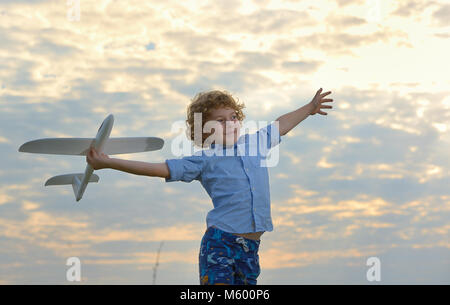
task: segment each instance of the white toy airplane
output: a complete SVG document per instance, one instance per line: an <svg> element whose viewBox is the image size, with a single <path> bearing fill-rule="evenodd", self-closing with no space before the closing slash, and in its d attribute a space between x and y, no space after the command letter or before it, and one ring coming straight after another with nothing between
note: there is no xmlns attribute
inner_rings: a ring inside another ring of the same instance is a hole
<svg viewBox="0 0 450 305"><path fill-rule="evenodd" d="M102 152L108 155L133 153L158 150L162 148L164 144L164 140L156 137L131 137L109 138L114 122L114 118L111 113L102 123L95 138L52 138L40 139L24 143L19 149L20 152L68 155L76 155L85 156L88 152L92 145L98 152ZM94 170L88 163L84 173L60 175L51 178L46 181L45 186L52 185L72 185L77 203L81 199L86 188L89 182L98 182L99 178L96 174L92 174Z"/></svg>

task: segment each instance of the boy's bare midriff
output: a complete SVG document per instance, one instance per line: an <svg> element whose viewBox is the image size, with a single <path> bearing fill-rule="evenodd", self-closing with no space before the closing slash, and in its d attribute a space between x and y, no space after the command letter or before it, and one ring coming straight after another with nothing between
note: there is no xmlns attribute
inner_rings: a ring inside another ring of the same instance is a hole
<svg viewBox="0 0 450 305"><path fill-rule="evenodd" d="M235 235L242 236L242 237L254 240L260 240L261 235L265 232L255 232L253 233L232 233Z"/></svg>
<svg viewBox="0 0 450 305"><path fill-rule="evenodd" d="M231 233L234 235L242 236L242 237L254 240L260 240L261 235L265 232L263 231L261 232L243 233ZM211 226L215 228L217 227L213 226Z"/></svg>

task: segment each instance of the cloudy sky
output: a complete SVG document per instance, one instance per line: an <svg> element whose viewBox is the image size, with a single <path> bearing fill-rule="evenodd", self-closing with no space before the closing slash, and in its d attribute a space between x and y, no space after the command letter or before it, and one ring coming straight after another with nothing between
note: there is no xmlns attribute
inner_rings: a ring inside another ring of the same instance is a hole
<svg viewBox="0 0 450 305"><path fill-rule="evenodd" d="M157 163L173 157L171 143L181 132L171 127L186 118L186 106L197 92L215 89L227 90L245 104L246 121L270 121L309 102L320 87L332 92L333 106L326 116L312 115L282 138L279 149L280 162L269 170L274 231L263 235L259 254L262 269L258 284L286 284L333 283L372 284L366 279L368 257L378 257L381 264L381 283L450 283L450 165L448 156L450 147L450 5L448 1L326 0L296 1L245 0L79 1L79 15L76 1L0 1L0 283L49 283L66 284L67 258L76 256L81 260L82 284L152 284L157 250L162 245L156 284L198 284L198 250L205 228L205 216L213 205L199 181L166 183L163 179L132 175L108 169L97 171L101 182L89 185L82 200L76 204L71 186L44 187L44 182L52 176L84 171L85 157L18 153L19 146L32 139L51 137L93 137L107 114L116 116L112 136L157 136L166 140L162 150L119 157Z"/></svg>

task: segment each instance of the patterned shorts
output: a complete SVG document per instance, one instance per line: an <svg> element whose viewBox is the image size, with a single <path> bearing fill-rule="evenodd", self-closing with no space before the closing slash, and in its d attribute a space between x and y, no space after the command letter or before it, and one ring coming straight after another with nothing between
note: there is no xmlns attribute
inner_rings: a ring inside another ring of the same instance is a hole
<svg viewBox="0 0 450 305"><path fill-rule="evenodd" d="M216 284L247 285L256 285L260 271L258 251L260 242L259 240L252 240L226 232L210 226L202 238L199 256L199 273L201 285Z"/></svg>

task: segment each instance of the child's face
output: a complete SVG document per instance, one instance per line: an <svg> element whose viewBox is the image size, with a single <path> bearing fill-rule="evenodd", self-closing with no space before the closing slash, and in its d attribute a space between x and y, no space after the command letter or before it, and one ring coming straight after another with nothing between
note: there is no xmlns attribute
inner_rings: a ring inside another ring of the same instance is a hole
<svg viewBox="0 0 450 305"><path fill-rule="evenodd" d="M212 127L211 133L205 133L209 136L217 131L214 138L217 143L225 146L229 146L234 145L237 141L239 137L240 131L240 122L237 118L236 112L234 109L227 107L223 108L218 108L211 110L209 117L207 118L207 122L214 124L212 125L218 127ZM222 130L222 133L218 132Z"/></svg>

